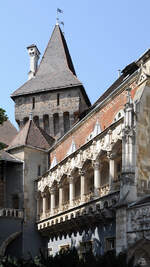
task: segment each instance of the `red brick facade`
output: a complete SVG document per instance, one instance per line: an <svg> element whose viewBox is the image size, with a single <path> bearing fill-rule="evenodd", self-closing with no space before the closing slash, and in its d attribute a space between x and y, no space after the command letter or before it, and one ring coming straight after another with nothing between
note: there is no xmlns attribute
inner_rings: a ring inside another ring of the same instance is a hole
<svg viewBox="0 0 150 267"><path fill-rule="evenodd" d="M125 90L111 98L111 100L106 104L100 108L97 112L92 114L91 116L89 115L87 119L83 122L78 124L80 125L73 130L68 136L64 137L62 141L56 147L52 153L50 153L50 162L51 164L55 154L58 163L59 162L60 162L65 158L73 140L75 140L74 141L76 145L76 149L80 148L81 146L85 144L88 137L92 132L96 123L97 119L99 123L102 131L109 127L112 124L116 114L120 111L119 110L123 109L126 102L126 92ZM132 88L131 94L132 98L133 98L137 89L137 85L134 81L133 83L130 87Z"/></svg>

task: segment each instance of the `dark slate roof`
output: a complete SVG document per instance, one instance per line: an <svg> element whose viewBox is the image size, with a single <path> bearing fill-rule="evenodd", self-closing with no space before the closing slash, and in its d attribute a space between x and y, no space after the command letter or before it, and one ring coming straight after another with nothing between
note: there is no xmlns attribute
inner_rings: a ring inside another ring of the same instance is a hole
<svg viewBox="0 0 150 267"><path fill-rule="evenodd" d="M1 125L0 126L0 142L5 144L8 145L9 145L12 140L16 135L18 133L16 129L12 123L8 120L6 121Z"/></svg>
<svg viewBox="0 0 150 267"><path fill-rule="evenodd" d="M20 160L16 158L12 155L3 150L0 150L0 161L3 161L16 162L16 163L19 162L17 163L22 162Z"/></svg>
<svg viewBox="0 0 150 267"><path fill-rule="evenodd" d="M31 120L30 119L20 131L11 143L7 149L8 151L12 149L13 148L20 146L25 146L25 145L46 150L50 148L54 142L56 140L50 136L42 129L35 124L34 121Z"/></svg>
<svg viewBox="0 0 150 267"><path fill-rule="evenodd" d="M31 79L18 89L10 96L13 98L19 95L29 94L58 89L81 85L83 84L77 79L76 75L69 51L63 34L59 26L60 25L56 25L53 32L42 59L36 74L34 78Z"/></svg>
<svg viewBox="0 0 150 267"><path fill-rule="evenodd" d="M126 78L132 74L139 68L137 64L134 62L132 62L132 63L128 65L122 70L122 74L102 95L93 105L91 108L92 109L98 104L101 102L110 94L119 86L124 82Z"/></svg>

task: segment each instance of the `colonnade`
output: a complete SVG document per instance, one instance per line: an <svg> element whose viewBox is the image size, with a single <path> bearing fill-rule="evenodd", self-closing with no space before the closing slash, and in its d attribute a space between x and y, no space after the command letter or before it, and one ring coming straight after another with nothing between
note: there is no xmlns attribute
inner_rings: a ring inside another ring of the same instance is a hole
<svg viewBox="0 0 150 267"><path fill-rule="evenodd" d="M78 169L78 179L81 179L76 181L78 183L80 183L80 194L78 197L78 204L83 204L91 199L97 198L109 193L109 192L113 190L113 183L117 178L116 168L116 164L115 160L116 158L116 154L108 153L107 156L107 160L109 164L108 168L109 168L108 172L107 183L105 186L102 184L103 172L102 174L103 162L99 159L90 162L93 169L93 183L92 187L93 189L92 193L88 187L87 189L88 168L84 169ZM75 178L73 174L70 174L65 177L69 187L69 194L68 193L65 188L64 183L61 179L59 183L54 182L51 188L49 188L40 194L37 200L37 215L45 216L48 211L47 208L47 201L49 201L49 212L51 216L56 213L64 210L65 205L67 204L66 209L71 208L75 206L76 197L75 186ZM58 195L57 202L56 204L56 191ZM104 189L102 194L101 189L107 187L107 190ZM65 202L66 198L65 194L68 194L67 198L67 203ZM50 196L50 200L47 196L48 193ZM87 195L91 197L87 200Z"/></svg>

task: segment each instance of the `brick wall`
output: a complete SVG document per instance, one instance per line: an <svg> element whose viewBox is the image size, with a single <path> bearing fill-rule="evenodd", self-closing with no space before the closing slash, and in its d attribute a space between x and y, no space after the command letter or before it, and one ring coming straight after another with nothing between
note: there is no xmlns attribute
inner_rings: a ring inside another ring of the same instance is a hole
<svg viewBox="0 0 150 267"><path fill-rule="evenodd" d="M102 131L111 125L113 121L115 116L118 112L119 110L123 109L126 102L126 91L122 91L121 93L111 98L106 104L90 117L76 128L68 137L63 139L61 142L50 155L50 162L51 164L54 157L55 155L56 157L58 162L62 161L65 158L68 151L71 145L73 139L74 141L77 149L79 148L86 143L86 140L93 130L97 120L100 124L101 128ZM132 97L134 97L137 87L135 83L134 82L131 86L132 90L131 93Z"/></svg>

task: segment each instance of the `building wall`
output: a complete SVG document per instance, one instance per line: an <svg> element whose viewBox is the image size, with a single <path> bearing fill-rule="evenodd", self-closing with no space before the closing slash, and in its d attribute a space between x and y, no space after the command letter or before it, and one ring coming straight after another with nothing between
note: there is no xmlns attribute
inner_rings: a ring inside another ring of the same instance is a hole
<svg viewBox="0 0 150 267"><path fill-rule="evenodd" d="M16 208L18 207L14 207L15 203L13 203L13 198L15 198L15 196L19 196L18 197L19 206L18 209L23 209L23 164L21 163L14 163L8 162L6 163L5 172L5 207L8 208Z"/></svg>
<svg viewBox="0 0 150 267"><path fill-rule="evenodd" d="M136 162L137 170L137 174L138 192L141 193L146 193L150 192L150 165L149 167L150 151L149 147L150 145L150 82L148 81L145 85L144 90L140 89L142 90L141 98L137 108L138 113L137 114L137 155Z"/></svg>
<svg viewBox="0 0 150 267"><path fill-rule="evenodd" d="M37 179L38 173L38 167L40 164L41 174L41 175L47 170L48 166L48 158L47 154L43 151L38 150L26 147L25 146L24 153L24 208L25 214L23 228L23 254L26 258L27 256L29 251L31 251L33 256L37 255L40 247L43 247L43 243L45 242L44 238L42 239L35 226L36 216L36 202L35 181L36 177Z"/></svg>
<svg viewBox="0 0 150 267"><path fill-rule="evenodd" d="M106 222L105 225L101 224L92 228L93 229L89 228L90 229L85 231L85 230L81 233L77 232L76 234L72 234L71 236L67 235L62 237L62 238L55 239L49 241L48 247L51 254L54 255L66 246L69 245L70 248L75 247L78 249L79 253L84 253L83 248L87 243L91 244L92 250L95 256L96 255L102 255L108 248L108 243L110 240L114 240L114 247L115 245L115 222L113 221L109 223Z"/></svg>
<svg viewBox="0 0 150 267"><path fill-rule="evenodd" d="M67 136L56 146L55 145L55 149L50 155L50 162L52 163L54 156L56 156L57 160L57 162L59 162L65 158L73 139L74 141L77 149L79 148L86 143L89 138L90 135L93 131L97 121L99 122L102 131L109 127L114 121L116 115L119 111L124 109L124 106L126 102L126 92L127 91L123 90L121 92L114 96L110 98L108 102L106 103L94 113L90 116L77 127ZM132 88L131 94L133 98L137 89L137 85L133 82L130 87Z"/></svg>
<svg viewBox="0 0 150 267"><path fill-rule="evenodd" d="M21 127L29 117L29 115L32 111L33 120L36 117L38 117L40 127L45 128L43 116L48 115L49 121L49 130L46 131L52 136L56 136L59 137L64 134L64 128L63 115L65 112L69 112L70 118L70 127L74 122L74 118L76 113L78 114L84 110L87 109L87 105L85 101L82 93L80 87L73 88L63 89L57 91L45 92L37 94L27 95L20 96L15 99L15 118L18 123ZM59 134L55 134L54 129L53 115L59 113L59 123L60 127Z"/></svg>
<svg viewBox="0 0 150 267"><path fill-rule="evenodd" d="M22 219L20 219L9 217L0 217L0 227L1 231L0 236L0 255L3 251L2 250L2 246L5 247L6 247L5 253L9 252L12 256L16 256L21 257L22 255L22 244L21 239L22 223ZM8 245L11 244L12 240L13 242L13 248L10 248L9 251L7 251ZM15 239L11 238L16 233L20 234Z"/></svg>

